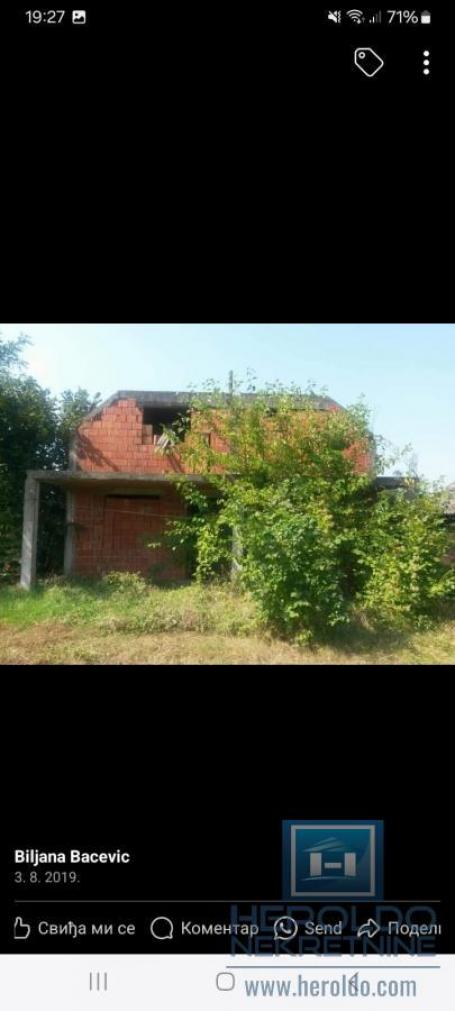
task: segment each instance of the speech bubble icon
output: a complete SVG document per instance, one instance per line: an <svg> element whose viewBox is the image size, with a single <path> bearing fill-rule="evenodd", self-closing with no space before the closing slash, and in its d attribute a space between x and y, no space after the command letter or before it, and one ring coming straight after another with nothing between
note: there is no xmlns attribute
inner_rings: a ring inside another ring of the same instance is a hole
<svg viewBox="0 0 455 1011"><path fill-rule="evenodd" d="M298 931L298 923L291 917L283 916L274 921L273 925L274 929L274 939L285 940L290 940L294 938Z"/></svg>
<svg viewBox="0 0 455 1011"><path fill-rule="evenodd" d="M150 924L150 932L155 939L162 940L172 939L173 937L174 926L172 921L166 916L160 916L155 918Z"/></svg>

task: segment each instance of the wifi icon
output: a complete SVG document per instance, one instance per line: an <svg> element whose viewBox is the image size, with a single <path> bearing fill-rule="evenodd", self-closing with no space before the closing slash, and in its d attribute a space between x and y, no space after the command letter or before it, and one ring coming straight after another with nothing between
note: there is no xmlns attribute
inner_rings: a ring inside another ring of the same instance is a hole
<svg viewBox="0 0 455 1011"><path fill-rule="evenodd" d="M359 24L363 22L364 18L363 12L359 10L350 10L346 12L346 13L349 18L354 22Z"/></svg>

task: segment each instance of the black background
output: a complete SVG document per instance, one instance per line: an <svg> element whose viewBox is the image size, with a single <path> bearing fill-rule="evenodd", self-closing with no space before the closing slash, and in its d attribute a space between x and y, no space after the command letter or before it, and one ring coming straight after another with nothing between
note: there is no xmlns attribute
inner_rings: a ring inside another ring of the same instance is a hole
<svg viewBox="0 0 455 1011"><path fill-rule="evenodd" d="M426 321L451 319L451 266L446 251L451 242L453 209L451 156L453 10L436 5L433 26L373 27L409 60L416 33L432 32L432 77L380 73L371 81L352 69L351 47L357 45L359 26L328 25L322 4L274 9L261 6L131 6L120 18L115 4L91 6L90 27L28 26L18 17L19 5L8 4L3 12L4 175L3 318L52 319L133 321L174 319L291 321L302 318Z"/></svg>
<svg viewBox="0 0 455 1011"><path fill-rule="evenodd" d="M261 104L266 96L280 101L287 89L287 101L305 102L305 96L312 83L337 102L339 85L352 82L360 88L387 90L403 84L415 89L423 82L425 92L451 78L445 61L450 52L451 11L433 3L431 25L389 23L385 4L382 24L355 24L345 15L338 26L327 20L329 4L313 3L300 7L288 2L278 9L255 2L247 6L237 3L183 5L173 4L86 3L87 24L73 26L69 5L61 23L28 24L26 3L7 4L3 17L4 32L17 52L38 63L42 54L57 61L60 56L74 59L73 70L81 59L84 76L97 65L103 74L119 69L126 93L132 80L149 82L152 104L174 95L184 102L199 85L202 102L219 87L220 97L242 95L245 102ZM376 45L385 59L385 69L369 82L353 67L352 52L358 46ZM429 82L423 77L421 55L427 44L432 49ZM371 14L376 8L365 8Z"/></svg>
<svg viewBox="0 0 455 1011"><path fill-rule="evenodd" d="M13 793L4 848L4 872L11 871L13 848L107 850L126 849L135 856L128 868L88 868L79 897L164 900L152 910L172 916L176 909L165 900L282 901L281 868L281 821L285 818L384 818L384 901L442 901L437 908L444 929L437 950L453 952L452 887L442 859L434 859L434 852L442 852L450 815L447 811L448 748L443 713L444 699L419 698L424 691L417 682L403 699L381 673L369 678L369 716L353 702L353 711L321 711L324 693L304 685L314 672L306 668L301 684L281 682L279 690L259 679L248 687L231 678L215 688L196 676L191 691L183 691L186 720L178 719L182 709L174 699L174 711L162 728L155 708L171 705L170 696L150 704L150 720L136 714L136 727L130 727L143 686L134 679L124 691L123 710L113 734L106 734L105 721L114 718L113 703L97 708L93 724L82 708L69 734L58 722L47 726L33 749L34 764L9 782ZM163 949L146 935L152 907L110 906L96 908L97 917L139 915L144 926L136 941L54 941L38 940L30 950L93 950L146 951ZM187 904L178 911L188 919L226 919L228 908ZM192 951L229 950L229 940L193 938L179 949ZM11 905L4 923L3 950L18 950L9 937ZM66 920L87 911L88 907L59 907ZM292 720L284 714L287 692L297 701ZM366 688L366 681L358 676L351 687L354 696ZM38 907L47 918L56 907ZM165 950L179 951L178 940ZM56 888L51 895L63 898L64 892ZM86 696L92 715L96 704ZM50 894L32 890L30 896Z"/></svg>

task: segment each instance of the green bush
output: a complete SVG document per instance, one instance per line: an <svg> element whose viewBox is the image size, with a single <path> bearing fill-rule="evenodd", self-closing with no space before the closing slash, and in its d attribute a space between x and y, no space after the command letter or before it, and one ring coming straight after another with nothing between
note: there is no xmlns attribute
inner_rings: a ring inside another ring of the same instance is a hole
<svg viewBox="0 0 455 1011"><path fill-rule="evenodd" d="M410 622L420 627L426 627L441 601L455 597L455 570L447 568L442 561L448 542L448 534L442 518L439 497L430 494L422 484L418 491L401 490L380 493L367 517L359 538L359 565L363 572L363 585L357 599L369 612L394 625Z"/></svg>
<svg viewBox="0 0 455 1011"><path fill-rule="evenodd" d="M303 505L300 483L291 479L276 486L258 489L244 483L238 484L225 508L225 517L238 532L239 552L239 564L236 577L258 603L262 616L270 628L287 636L298 633L300 641L348 620L338 548L332 516L324 500L307 498Z"/></svg>
<svg viewBox="0 0 455 1011"><path fill-rule="evenodd" d="M203 421L192 426L191 434L181 451L192 471L210 476L212 506L203 490L182 481L178 484L189 508L186 518L169 522L165 539L175 551L187 551L194 559L193 571L198 581L218 580L230 570L242 588L248 590L260 609L261 617L273 631L302 642L325 637L330 630L353 621L360 608L371 620L397 627L406 623L424 627L442 602L453 598L455 575L442 561L448 542L441 515L441 501L424 482L410 481L403 491L376 492L373 478L384 466L380 440L373 441L368 424L368 413L362 403L341 411L317 411L312 393L270 388L246 401L234 393L228 398L214 391L194 403ZM365 454L373 449L369 470L357 466L353 446ZM208 441L203 434L214 429L219 439Z"/></svg>

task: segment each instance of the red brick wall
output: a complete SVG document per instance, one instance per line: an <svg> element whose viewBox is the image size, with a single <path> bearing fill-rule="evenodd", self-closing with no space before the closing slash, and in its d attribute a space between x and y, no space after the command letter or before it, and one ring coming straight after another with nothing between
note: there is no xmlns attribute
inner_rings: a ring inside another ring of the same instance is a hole
<svg viewBox="0 0 455 1011"><path fill-rule="evenodd" d="M165 473L182 472L183 468L177 453L161 455L151 443L149 426L142 426L142 411L136 404L134 399L120 399L114 404L103 409L100 420L89 420L82 423L79 427L74 446L78 469L89 472L94 471L134 473Z"/></svg>
<svg viewBox="0 0 455 1011"><path fill-rule="evenodd" d="M184 515L185 507L175 489L165 489L160 499L117 497L110 498L102 494L85 491L74 492L74 551L73 574L90 577L100 576L109 571L137 571L146 576L152 574L155 579L178 580L186 578L185 567L176 560L173 552L168 549L148 550L141 541L144 534L152 542L164 531L166 519ZM155 565L158 571L150 572Z"/></svg>
<svg viewBox="0 0 455 1011"><path fill-rule="evenodd" d="M135 399L120 399L114 404L102 410L100 419L85 421L79 427L75 442L75 455L78 469L85 471L164 474L169 473L185 473L186 469L183 464L177 449L163 456L152 443L151 426L142 424L142 411L137 405ZM361 471L371 466L371 458L361 448L353 449L346 454L356 456L356 469ZM218 450L223 450L223 444L218 435L212 434L212 446ZM338 405L332 405L329 410L339 410ZM321 424L325 413L321 412Z"/></svg>

